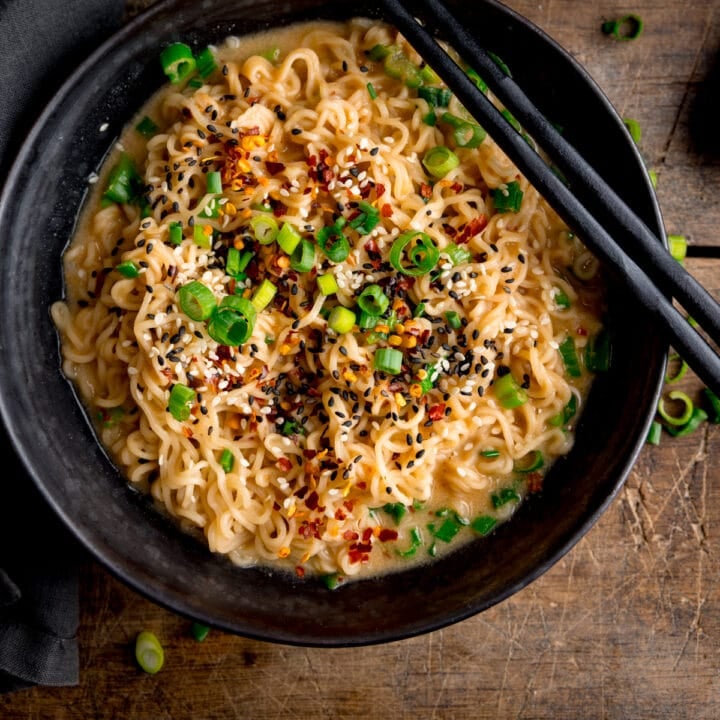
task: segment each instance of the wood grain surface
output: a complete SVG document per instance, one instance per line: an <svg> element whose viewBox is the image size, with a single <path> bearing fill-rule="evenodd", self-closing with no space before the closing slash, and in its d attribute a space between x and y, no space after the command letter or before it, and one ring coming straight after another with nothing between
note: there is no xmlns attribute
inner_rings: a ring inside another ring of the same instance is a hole
<svg viewBox="0 0 720 720"><path fill-rule="evenodd" d="M536 582L504 603L458 625L420 637L383 646L330 650L297 648L246 640L215 631L201 644L192 640L188 622L138 596L89 560L82 573L81 682L77 688L36 688L0 698L0 718L153 718L395 718L654 719L713 720L720 717L720 426L707 425L685 439L664 438L660 447L645 447L626 485L601 520L569 554ZM716 1L635 0L629 5L611 0L510 0L509 5L530 18L573 53L606 92L622 116L637 118L643 128L641 151L659 177L658 192L668 232L685 234L696 245L720 245L720 185L719 120L720 4ZM161 638L166 652L165 668L156 676L145 675L133 662L132 642L141 629L151 629ZM601 22L630 11L641 13L646 24L641 39L630 43L613 42L600 33ZM692 259L686 264L716 295L720 294L720 260ZM701 385L691 377L683 385L695 397Z"/></svg>

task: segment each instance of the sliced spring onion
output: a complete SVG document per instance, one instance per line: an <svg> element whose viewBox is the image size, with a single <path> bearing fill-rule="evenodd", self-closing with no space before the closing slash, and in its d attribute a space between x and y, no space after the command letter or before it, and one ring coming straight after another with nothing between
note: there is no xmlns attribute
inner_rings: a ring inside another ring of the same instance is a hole
<svg viewBox="0 0 720 720"><path fill-rule="evenodd" d="M160 56L160 61L164 72L167 76L171 83L175 84L180 82L187 78L196 69L196 61L190 47L183 43L178 42L170 45L163 50Z"/></svg>
<svg viewBox="0 0 720 720"><path fill-rule="evenodd" d="M240 263L241 255L239 250L234 247L230 247L228 250L226 259L225 268L227 275L234 277L241 272Z"/></svg>
<svg viewBox="0 0 720 720"><path fill-rule="evenodd" d="M520 497L514 489L510 487L506 487L491 495L491 500L494 508L498 508L510 502L519 501Z"/></svg>
<svg viewBox="0 0 720 720"><path fill-rule="evenodd" d="M422 119L424 124L432 127L436 126L437 122L437 117L434 111L431 111L424 115Z"/></svg>
<svg viewBox="0 0 720 720"><path fill-rule="evenodd" d="M330 273L325 273L327 274L319 275L316 279L317 285L322 295L327 296L335 294L339 288L334 274Z"/></svg>
<svg viewBox="0 0 720 720"><path fill-rule="evenodd" d="M200 223L196 222L193 227L193 240L195 244L202 248L209 249L211 246L212 230L209 226L205 226ZM210 233L206 232L208 228L210 228Z"/></svg>
<svg viewBox="0 0 720 720"><path fill-rule="evenodd" d="M523 192L518 181L512 181L506 184L504 188L493 189L492 194L495 205L495 209L499 212L518 212L521 207L523 196Z"/></svg>
<svg viewBox="0 0 720 720"><path fill-rule="evenodd" d="M206 625L197 622L193 622L191 628L191 632L194 639L198 642L203 642L207 637L210 631L210 627Z"/></svg>
<svg viewBox="0 0 720 720"><path fill-rule="evenodd" d="M667 236L670 253L674 259L681 263L683 262L687 254L687 240L685 236L672 234Z"/></svg>
<svg viewBox="0 0 720 720"><path fill-rule="evenodd" d="M522 127L520 123L511 112L507 109L503 109L501 112L502 115L514 129L518 132L522 132Z"/></svg>
<svg viewBox="0 0 720 720"><path fill-rule="evenodd" d="M278 233L276 239L277 243L283 251L289 255L293 253L293 252L299 244L302 238L298 231L292 224L285 222Z"/></svg>
<svg viewBox="0 0 720 720"><path fill-rule="evenodd" d="M270 280L264 279L253 295L251 301L257 311L260 312L266 308L272 301L277 291L277 288Z"/></svg>
<svg viewBox="0 0 720 720"><path fill-rule="evenodd" d="M646 441L647 443L655 446L659 445L661 441L662 431L662 424L657 421L653 421L648 432Z"/></svg>
<svg viewBox="0 0 720 720"><path fill-rule="evenodd" d="M673 353L669 358L669 364L674 363L678 363L678 370L673 374L669 371L665 377L665 383L672 384L678 382L685 376L689 368L687 364L677 353Z"/></svg>
<svg viewBox="0 0 720 720"><path fill-rule="evenodd" d="M432 107L447 107L453 94L449 89L442 87L433 87L426 85L418 87L418 96L425 100Z"/></svg>
<svg viewBox="0 0 720 720"><path fill-rule="evenodd" d="M402 551L398 550L397 554L402 557L411 557L415 555L418 549L423 543L421 532L416 526L410 529L410 545L407 549Z"/></svg>
<svg viewBox="0 0 720 720"><path fill-rule="evenodd" d="M177 293L178 300L181 310L192 320L198 322L208 319L212 314L216 307L216 300L212 291L202 283L198 281L193 281L180 287Z"/></svg>
<svg viewBox="0 0 720 720"><path fill-rule="evenodd" d="M120 263L116 266L116 270L122 275L126 278L132 279L139 277L139 266L134 262L129 260Z"/></svg>
<svg viewBox="0 0 720 720"><path fill-rule="evenodd" d="M462 525L454 518L446 517L438 528L435 524L429 524L428 529L435 538L447 543L451 542L461 529Z"/></svg>
<svg viewBox="0 0 720 720"><path fill-rule="evenodd" d="M153 120L149 116L145 115L137 124L135 128L143 137L150 138L154 136L158 132L159 128Z"/></svg>
<svg viewBox="0 0 720 720"><path fill-rule="evenodd" d="M341 305L338 305L332 309L328 318L328 326L338 334L344 334L350 332L354 327L356 320L356 316L353 311Z"/></svg>
<svg viewBox="0 0 720 720"><path fill-rule="evenodd" d="M484 450L480 451L479 456L486 458L496 458L500 456L500 451L494 448Z"/></svg>
<svg viewBox="0 0 720 720"><path fill-rule="evenodd" d="M594 335L589 338L584 351L585 367L592 372L608 372L612 358L612 345L609 332L604 328L598 334Z"/></svg>
<svg viewBox="0 0 720 720"><path fill-rule="evenodd" d="M373 330L380 320L380 317L376 315L372 315L364 311L361 311L358 323L359 328L364 331Z"/></svg>
<svg viewBox="0 0 720 720"><path fill-rule="evenodd" d="M345 218L341 216L336 221L334 225L323 227L317 234L317 238L318 244L325 255L333 262L337 263L342 262L348 257L350 250L350 245L342 230L345 224Z"/></svg>
<svg viewBox="0 0 720 720"><path fill-rule="evenodd" d="M174 245L178 245L182 244L183 238L183 230L182 223L178 222L172 222L169 226L169 239L170 243Z"/></svg>
<svg viewBox="0 0 720 720"><path fill-rule="evenodd" d="M679 391L673 391L667 394L668 399L682 403L683 408L679 415L672 414L665 408L665 399L661 398L658 405L658 413L664 421L673 426L679 427L687 424L690 420L693 414L694 408L693 402L686 393Z"/></svg>
<svg viewBox="0 0 720 720"><path fill-rule="evenodd" d="M315 262L315 246L308 240L302 239L293 252L290 259L290 267L297 272L307 272L311 270Z"/></svg>
<svg viewBox="0 0 720 720"><path fill-rule="evenodd" d="M207 172L206 181L206 192L209 194L218 194L222 193L222 184L221 173L218 171Z"/></svg>
<svg viewBox="0 0 720 720"><path fill-rule="evenodd" d="M199 89L203 86L203 82L200 78L196 77L193 77L188 83L188 87L195 89Z"/></svg>
<svg viewBox="0 0 720 720"><path fill-rule="evenodd" d="M488 91L488 85L479 75L475 70L471 68L466 68L466 74L480 91L486 95Z"/></svg>
<svg viewBox="0 0 720 720"><path fill-rule="evenodd" d="M195 391L191 388L181 383L175 383L172 388L169 396L168 409L173 418L179 422L183 422L189 418L192 405L196 397Z"/></svg>
<svg viewBox="0 0 720 720"><path fill-rule="evenodd" d="M472 253L466 248L451 242L443 250L449 257L454 266L465 264L471 262L473 258Z"/></svg>
<svg viewBox="0 0 720 720"><path fill-rule="evenodd" d="M607 21L602 24L601 29L604 34L611 35L617 40L621 41L625 41L637 39L641 34L643 27L643 22L640 16L635 14L628 14L618 19Z"/></svg>
<svg viewBox="0 0 720 720"><path fill-rule="evenodd" d="M430 149L422 159L422 163L426 171L432 176L438 179L444 178L450 172L458 167L460 161L456 154L445 146L437 146Z"/></svg>
<svg viewBox="0 0 720 720"><path fill-rule="evenodd" d="M420 381L420 386L423 395L424 395L431 391L440 373L440 369L439 365L428 365L425 370L425 377Z"/></svg>
<svg viewBox="0 0 720 720"><path fill-rule="evenodd" d="M280 53L280 48L276 46L273 46L268 48L264 51L260 53L259 52L260 56L272 63L276 63L279 60L281 52Z"/></svg>
<svg viewBox="0 0 720 720"><path fill-rule="evenodd" d="M459 315L456 311L446 311L445 314L445 318L448 325L451 329L457 330L462 327L462 321Z"/></svg>
<svg viewBox="0 0 720 720"><path fill-rule="evenodd" d="M281 430L281 434L285 436L300 435L305 435L308 433L302 424L295 420L286 420L283 424Z"/></svg>
<svg viewBox="0 0 720 720"><path fill-rule="evenodd" d="M278 226L274 216L263 213L263 214L254 216L250 221L250 225L253 231L254 236L259 243L263 245L268 245L275 241L278 233Z"/></svg>
<svg viewBox="0 0 720 720"><path fill-rule="evenodd" d="M407 512L407 508L404 504L397 502L399 503L387 503L382 506L382 510L393 518L394 523L398 526Z"/></svg>
<svg viewBox="0 0 720 720"><path fill-rule="evenodd" d="M623 122L635 144L639 144L641 140L642 132L641 127L637 120L628 117L623 119Z"/></svg>
<svg viewBox="0 0 720 720"><path fill-rule="evenodd" d="M420 231L409 231L397 236L391 248L389 258L391 263L396 270L404 274L412 276L421 276L431 271L436 265L439 258L439 251L430 236ZM404 251L409 262L407 266L403 264L403 255Z"/></svg>
<svg viewBox="0 0 720 720"><path fill-rule="evenodd" d="M475 148L482 144L483 140L488 136L485 130L476 123L470 122L448 112L445 112L440 116L442 121L454 128L453 137L457 146L467 148Z"/></svg>
<svg viewBox="0 0 720 720"><path fill-rule="evenodd" d="M147 631L143 631L138 634L135 644L135 657L141 669L150 674L155 674L162 668L164 661L164 651L157 637L154 633Z"/></svg>
<svg viewBox="0 0 720 720"><path fill-rule="evenodd" d="M380 213L375 207L364 201L360 201L358 205L361 212L347 224L361 235L365 235L369 233L376 227L380 220Z"/></svg>
<svg viewBox="0 0 720 720"><path fill-rule="evenodd" d="M702 423L708 420L708 415L702 408L696 407L693 410L690 420L684 425L678 428L673 426L669 426L666 428L669 434L675 437L682 437L690 434L696 431Z"/></svg>
<svg viewBox="0 0 720 720"><path fill-rule="evenodd" d="M527 402L528 398L527 391L516 382L511 373L508 373L496 379L493 385L495 395L502 406L507 409L512 409L520 406Z"/></svg>
<svg viewBox="0 0 720 720"><path fill-rule="evenodd" d="M240 296L234 295L227 295L221 301L217 312L229 310L234 311L243 315L251 326L254 326L257 318L257 309L252 301Z"/></svg>
<svg viewBox="0 0 720 720"><path fill-rule="evenodd" d="M374 87L374 85L370 82L368 82L366 86L368 93L370 97L373 101L377 99L377 92Z"/></svg>
<svg viewBox="0 0 720 720"><path fill-rule="evenodd" d="M709 417L710 422L716 424L720 423L720 398L708 387L703 388L703 393L707 401L711 413Z"/></svg>
<svg viewBox="0 0 720 720"><path fill-rule="evenodd" d="M196 66L199 75L204 79L210 76L217 68L216 62L212 52L208 46L195 56Z"/></svg>
<svg viewBox="0 0 720 720"><path fill-rule="evenodd" d="M248 322L248 318L243 314L233 309L227 308L213 314L207 326L207 331L211 338L221 345L231 347L237 347L244 343L251 336L253 328L252 324Z"/></svg>
<svg viewBox="0 0 720 720"><path fill-rule="evenodd" d="M422 84L423 80L420 70L415 64L411 62L401 49L396 46L390 46L390 52L384 59L384 70L387 75L402 82L409 88L417 88Z"/></svg>
<svg viewBox="0 0 720 720"><path fill-rule="evenodd" d="M322 576L322 580L328 590L335 590L343 584L345 578L337 573L333 573Z"/></svg>
<svg viewBox="0 0 720 720"><path fill-rule="evenodd" d="M383 372L394 375L399 374L402 366L403 356L402 351L392 348L379 348L376 352L374 358L374 369Z"/></svg>
<svg viewBox="0 0 720 720"><path fill-rule="evenodd" d="M573 337L568 335L560 344L558 349L562 358L566 372L571 377L580 377L582 373Z"/></svg>
<svg viewBox="0 0 720 720"><path fill-rule="evenodd" d="M220 458L219 463L223 470L227 473L231 472L233 467L235 459L233 453L229 449L225 448L222 453Z"/></svg>
<svg viewBox="0 0 720 720"><path fill-rule="evenodd" d="M140 197L143 186L142 179L137 171L131 158L127 153L123 152L120 156L117 163L112 169L109 175L107 187L103 195L103 198L112 202L127 204L137 203Z"/></svg>
<svg viewBox="0 0 720 720"><path fill-rule="evenodd" d="M651 169L649 170L648 171L648 176L652 185L653 189L657 189L658 176L656 171L652 169Z"/></svg>
<svg viewBox="0 0 720 720"><path fill-rule="evenodd" d="M497 519L490 516L484 515L478 517L471 522L471 528L476 532L483 536L488 534L497 524Z"/></svg>
<svg viewBox="0 0 720 720"><path fill-rule="evenodd" d="M358 298L357 302L362 311L371 316L381 316L387 309L390 302L389 298L385 295L381 287L376 284L372 284L365 287Z"/></svg>
<svg viewBox="0 0 720 720"><path fill-rule="evenodd" d="M577 411L577 399L574 393L572 393L568 402L561 412L554 416L548 421L551 426L558 427L563 427L574 417Z"/></svg>
<svg viewBox="0 0 720 720"><path fill-rule="evenodd" d="M585 281L589 281L596 275L599 267L599 262L595 256L589 251L584 251L575 258L572 266L573 274L579 279Z"/></svg>
<svg viewBox="0 0 720 720"><path fill-rule="evenodd" d="M421 302L416 305L416 306L413 312L413 318L423 317L426 307L425 303Z"/></svg>
<svg viewBox="0 0 720 720"><path fill-rule="evenodd" d="M422 82L426 85L434 85L440 83L441 79L435 71L428 64L423 64L419 70Z"/></svg>
<svg viewBox="0 0 720 720"><path fill-rule="evenodd" d="M367 53L368 58L372 61L378 61L383 60L391 53L394 46L383 45L381 44L377 44L370 49Z"/></svg>
<svg viewBox="0 0 720 720"><path fill-rule="evenodd" d="M533 450L521 459L516 460L513 464L513 471L519 473L530 473L538 470L544 466L544 458L543 453L539 450Z"/></svg>
<svg viewBox="0 0 720 720"><path fill-rule="evenodd" d="M562 308L568 308L571 306L571 302L567 294L562 290L558 288L555 288L554 301L557 307Z"/></svg>
<svg viewBox="0 0 720 720"><path fill-rule="evenodd" d="M512 77L512 74L508 66L501 57L491 51L487 51L488 56L489 56L507 77Z"/></svg>

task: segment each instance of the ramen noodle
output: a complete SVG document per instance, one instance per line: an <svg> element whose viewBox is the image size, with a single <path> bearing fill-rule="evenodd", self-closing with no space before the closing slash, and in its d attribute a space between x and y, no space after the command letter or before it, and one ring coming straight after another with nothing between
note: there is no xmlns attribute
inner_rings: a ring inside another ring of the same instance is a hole
<svg viewBox="0 0 720 720"><path fill-rule="evenodd" d="M405 567L495 529L529 493L537 492L552 461L569 451L602 343L602 298L594 259L396 31L375 21L355 20L346 24L313 23L241 40L234 38L191 59L180 45L165 56L180 76L160 90L123 134L95 184L64 261L67 295L51 309L62 340L63 367L89 410L101 442L132 486L146 492L185 529L203 536L210 549L242 565L257 564L340 580Z"/></svg>

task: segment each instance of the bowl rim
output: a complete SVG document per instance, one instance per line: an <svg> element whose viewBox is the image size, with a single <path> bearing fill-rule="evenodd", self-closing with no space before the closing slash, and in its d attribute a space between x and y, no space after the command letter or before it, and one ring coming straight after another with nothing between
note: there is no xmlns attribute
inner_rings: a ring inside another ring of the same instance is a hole
<svg viewBox="0 0 720 720"><path fill-rule="evenodd" d="M612 489L575 528L566 541L555 546L534 569L496 595L491 602L459 607L421 626L407 627L399 632L370 630L361 638L350 636L330 641L325 637L307 638L291 632L272 635L243 626L218 623L215 619L187 603L178 602L178 597L164 594L143 584L128 568L99 552L92 540L83 533L43 481L37 464L33 462L33 449L27 445L15 426L14 410L5 392L0 392L0 415L12 444L36 487L64 524L80 542L111 574L145 597L171 611L253 639L303 646L343 647L374 644L399 640L430 632L463 620L506 599L535 580L561 559L593 526L618 494L643 447L645 437L653 418L650 411L643 417L634 447L628 455ZM146 25L187 4L190 0L161 0L133 18L105 41L71 72L33 124L15 157L0 194L0 218L5 217L17 184L39 138L55 112L94 66ZM481 4L491 6L515 24L519 24L542 40L554 53L558 54L601 104L612 122L619 128L623 127L623 121L608 98L586 69L563 47L532 21L496 0L481 0ZM662 230L663 222L657 197L647 176L643 191L653 215L653 225ZM647 407L655 406L663 388L665 361L660 366ZM641 166L644 162L638 148L633 143L625 149L634 155L633 161ZM0 369L0 387L6 384L6 370L3 365Z"/></svg>

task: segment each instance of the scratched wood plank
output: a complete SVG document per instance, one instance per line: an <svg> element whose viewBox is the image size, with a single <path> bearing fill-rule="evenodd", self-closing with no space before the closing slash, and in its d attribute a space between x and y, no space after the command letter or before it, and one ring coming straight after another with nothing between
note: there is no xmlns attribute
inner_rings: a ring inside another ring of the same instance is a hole
<svg viewBox="0 0 720 720"><path fill-rule="evenodd" d="M0 698L0 717L9 719L142 718L363 718L383 715L399 718L517 718L537 720L625 720L666 717L711 720L720 715L720 428L709 425L697 434L644 449L627 483L596 527L562 560L535 583L502 604L456 626L424 636L380 647L330 650L295 648L252 641L215 632L201 645L190 638L188 622L144 600L89 561L82 576L81 683L78 688L36 689ZM585 64L623 116L636 117L644 129L640 150L659 176L658 192L669 232L685 233L696 244L720 244L720 156L700 151L695 107L709 108L703 97L705 79L715 75L720 47L720 9L714 0L691 3L600 0L596 2L512 0L509 4L544 28ZM134 666L131 647L134 636L145 627L157 632L166 649L166 666L157 677L146 676ZM630 11L640 12L646 22L642 39L634 43L613 43L599 33L600 22ZM687 266L719 296L718 261L695 259ZM696 396L700 385L691 377L681 387Z"/></svg>

